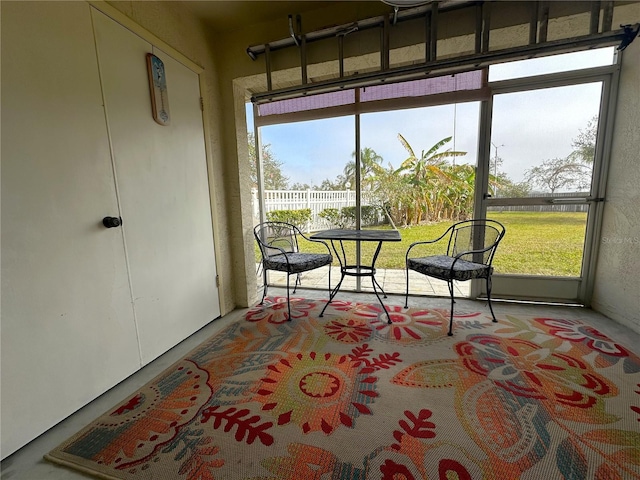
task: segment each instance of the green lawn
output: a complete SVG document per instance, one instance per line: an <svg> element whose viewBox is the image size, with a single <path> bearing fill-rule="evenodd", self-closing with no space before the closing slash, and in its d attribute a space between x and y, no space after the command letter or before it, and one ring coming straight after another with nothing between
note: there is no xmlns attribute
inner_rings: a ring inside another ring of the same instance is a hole
<svg viewBox="0 0 640 480"><path fill-rule="evenodd" d="M516 273L558 276L580 276L587 216L587 212L490 212L489 218L499 221L506 227L506 233L496 255L494 262L497 271L501 273Z"/></svg>
<svg viewBox="0 0 640 480"><path fill-rule="evenodd" d="M553 276L580 276L580 271L587 213L543 212L490 212L489 217L502 223L506 229L506 233L494 260L494 266L497 273L548 275ZM381 268L404 269L405 256L407 249L412 242L436 238L441 235L452 222L443 222L429 225L412 226L400 229L402 241L384 243L376 267ZM372 257L376 244L369 242L362 242L362 255L365 262ZM355 242L344 242L349 259L355 258ZM306 244L300 246L303 251L320 251L315 244ZM428 253L442 253L447 244L442 243L439 249L432 247ZM375 229L391 229L387 225Z"/></svg>

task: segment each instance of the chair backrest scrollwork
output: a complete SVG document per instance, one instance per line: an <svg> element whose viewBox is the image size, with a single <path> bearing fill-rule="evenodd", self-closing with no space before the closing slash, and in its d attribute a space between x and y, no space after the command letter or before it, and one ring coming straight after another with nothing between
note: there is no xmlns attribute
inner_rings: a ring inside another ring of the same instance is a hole
<svg viewBox="0 0 640 480"><path fill-rule="evenodd" d="M462 252L475 251L476 253L467 255L471 258L463 258L463 259L487 265L491 265L497 248L505 233L505 227L500 223L494 220L486 219L472 219L456 223L450 227L451 230L449 240L447 254L451 256L456 256Z"/></svg>
<svg viewBox="0 0 640 480"><path fill-rule="evenodd" d="M300 234L299 229L294 225L284 222L275 222L271 221L258 224L254 229L254 235L260 248L262 254L264 258L279 254L283 251L287 253L298 252L298 246L297 235Z"/></svg>

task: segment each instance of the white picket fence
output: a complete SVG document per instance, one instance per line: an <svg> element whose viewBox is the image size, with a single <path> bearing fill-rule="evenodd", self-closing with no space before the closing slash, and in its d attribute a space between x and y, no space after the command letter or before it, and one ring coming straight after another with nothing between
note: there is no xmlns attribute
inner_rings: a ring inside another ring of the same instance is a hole
<svg viewBox="0 0 640 480"><path fill-rule="evenodd" d="M343 207L355 206L356 202L355 190L333 191L299 190L264 190L265 211L311 209L312 219L305 227L308 232L321 230L335 227L320 217L319 213L328 208L339 209ZM563 205L538 205L495 207L491 210L510 211L544 211L567 212L583 212L588 210L588 205L577 205L565 204ZM258 193L257 189L252 189L252 202L254 225L260 222ZM588 195L584 193L557 193L553 195L542 194L531 194L530 196L574 197ZM366 195L364 195L361 204L365 206L370 204Z"/></svg>
<svg viewBox="0 0 640 480"><path fill-rule="evenodd" d="M292 190L265 190L264 195L265 211L311 209L312 219L307 226L307 231L316 231L333 227L318 215L326 208L333 208L338 209L356 205L356 196L354 190L336 191ZM257 189L252 189L252 200L254 224L259 222L259 205ZM363 199L362 204L367 205L366 200Z"/></svg>

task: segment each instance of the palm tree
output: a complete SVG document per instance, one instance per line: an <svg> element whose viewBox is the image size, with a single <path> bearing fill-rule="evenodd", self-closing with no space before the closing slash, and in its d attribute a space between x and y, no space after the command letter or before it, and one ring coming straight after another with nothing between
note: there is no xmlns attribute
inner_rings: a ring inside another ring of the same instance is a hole
<svg viewBox="0 0 640 480"><path fill-rule="evenodd" d="M383 158L371 148L366 147L360 152L361 175L362 190L371 190L375 183L374 179L376 175L380 173L383 167L381 165ZM344 168L344 177L355 186L356 167L355 160L356 152L351 153L354 160L348 162Z"/></svg>

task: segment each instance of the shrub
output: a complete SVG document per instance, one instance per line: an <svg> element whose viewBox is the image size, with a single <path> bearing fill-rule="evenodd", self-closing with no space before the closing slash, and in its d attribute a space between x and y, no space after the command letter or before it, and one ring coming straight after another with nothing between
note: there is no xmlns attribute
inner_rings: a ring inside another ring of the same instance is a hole
<svg viewBox="0 0 640 480"><path fill-rule="evenodd" d="M311 220L312 216L311 209L301 209L297 210L276 210L265 213L268 221L278 221L290 223L304 230L305 224Z"/></svg>
<svg viewBox="0 0 640 480"><path fill-rule="evenodd" d="M331 226L336 226L340 228L345 228L342 224L340 211L335 208L325 208L317 215L331 224Z"/></svg>
<svg viewBox="0 0 640 480"><path fill-rule="evenodd" d="M356 220L356 207L344 207L339 210L335 208L326 208L319 213L320 217L328 221L333 226L340 228L347 228L355 226ZM361 220L362 226L368 226L375 225L378 221L378 209L374 206L362 206L361 209L362 218Z"/></svg>
<svg viewBox="0 0 640 480"><path fill-rule="evenodd" d="M361 222L362 226L370 226L374 225L378 223L378 208L375 206L361 206ZM346 220L350 224L355 225L356 215L356 207L344 207L340 210L342 215Z"/></svg>

